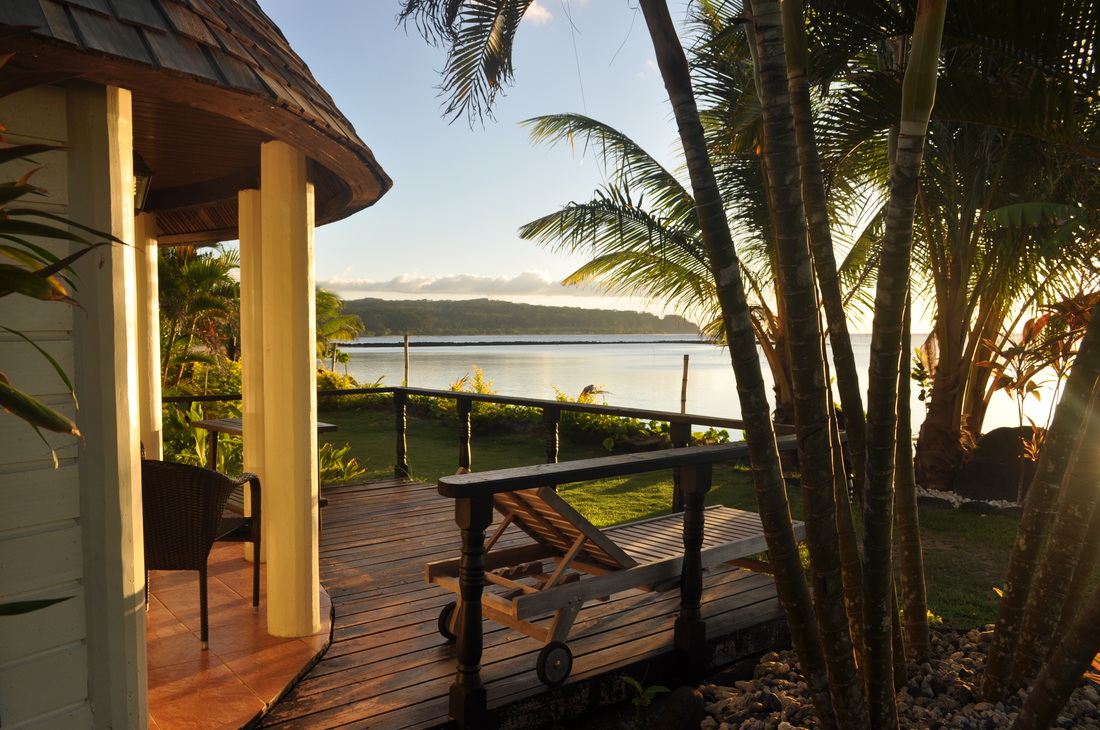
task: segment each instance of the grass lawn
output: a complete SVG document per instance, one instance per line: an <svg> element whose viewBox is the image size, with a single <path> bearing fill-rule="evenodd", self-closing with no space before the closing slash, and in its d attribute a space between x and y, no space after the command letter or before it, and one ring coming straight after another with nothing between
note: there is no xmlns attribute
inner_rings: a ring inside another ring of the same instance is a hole
<svg viewBox="0 0 1100 730"><path fill-rule="evenodd" d="M1017 523L1008 517L921 507L920 516L930 611L951 628L970 628L994 622L999 598L993 588L1001 588ZM560 493L598 527L665 514L671 505L672 481L670 472L658 472L561 486ZM351 444L351 454L367 467L366 479L392 478L395 455L393 415L385 412L321 411L319 419L339 425L339 431L319 435L321 443ZM415 479L433 483L441 476L455 473L458 459L458 440L456 428L438 420L409 418L407 436L410 468ZM475 428L471 447L473 468L478 471L543 463L545 459L544 441L536 435L501 435L479 438ZM706 502L756 511L756 500L748 470L727 465L714 465L714 487ZM561 461L608 455L602 446L563 443L560 450ZM795 519L801 517L801 496L797 488L788 488Z"/></svg>

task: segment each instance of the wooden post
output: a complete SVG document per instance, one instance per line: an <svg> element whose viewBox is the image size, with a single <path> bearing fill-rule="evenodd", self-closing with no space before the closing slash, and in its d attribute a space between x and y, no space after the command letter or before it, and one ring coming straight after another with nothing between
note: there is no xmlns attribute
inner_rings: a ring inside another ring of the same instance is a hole
<svg viewBox="0 0 1100 730"><path fill-rule="evenodd" d="M560 444L559 431L559 425L561 417L561 410L558 408L545 408L543 412L543 419L545 427L546 440L545 438L547 462L552 464L558 462Z"/></svg>
<svg viewBox="0 0 1100 730"><path fill-rule="evenodd" d="M689 357L689 354L683 354L683 371L681 391L681 413L686 413L686 407L688 383Z"/></svg>
<svg viewBox="0 0 1100 730"><path fill-rule="evenodd" d="M460 469L471 470L471 423L472 401L461 397L456 401L459 426L459 449L458 464Z"/></svg>
<svg viewBox="0 0 1100 730"><path fill-rule="evenodd" d="M673 422L670 425L670 439L674 448L682 448L690 445L691 437L691 423ZM672 512L682 512L684 508L684 494L681 485L682 478L680 468L674 468L673 474Z"/></svg>
<svg viewBox="0 0 1100 730"><path fill-rule="evenodd" d="M267 560L267 630L273 635L283 637L307 637L320 631L318 517L319 492L317 459L315 294L313 268L314 187L309 180L308 160L302 151L278 140L260 144L260 192L262 249L261 268L264 372L262 409L264 424L263 516L267 527L264 549Z"/></svg>
<svg viewBox="0 0 1100 730"><path fill-rule="evenodd" d="M461 554L459 570L459 590L460 600L456 625L457 647L457 666L455 679L449 693L449 712L459 728L481 728L487 705L487 693L480 677L481 661L483 648L481 599L485 582L485 566L484 553L485 531L492 522L493 512L491 495L455 499L455 519L461 531Z"/></svg>
<svg viewBox="0 0 1100 730"><path fill-rule="evenodd" d="M395 411L396 440L396 458L394 470L396 478L410 479L410 473L407 452L407 394L403 391L395 391L393 395Z"/></svg>
<svg viewBox="0 0 1100 730"><path fill-rule="evenodd" d="M269 363L265 365L263 341L263 295L262 272L263 249L262 224L263 214L260 190L240 190L238 194L238 209L240 264L240 297L242 430L249 435L242 440L243 471L265 475L264 380L265 369L273 366ZM244 490L246 514L252 515L251 490ZM245 543L245 555L254 559L252 543ZM261 513L261 533L270 536L265 524Z"/></svg>
<svg viewBox="0 0 1100 730"><path fill-rule="evenodd" d="M159 246L156 236L156 216L152 213L140 213L135 219L134 227L135 233L137 313L138 334L137 341L138 377L139 436L147 458L157 460L163 459L162 434L163 429L162 418L159 298L158 255Z"/></svg>
<svg viewBox="0 0 1100 730"><path fill-rule="evenodd" d="M409 339L409 335L405 333L403 342L404 344L404 379L402 385L404 387L408 387L410 380L410 362Z"/></svg>
<svg viewBox="0 0 1100 730"><path fill-rule="evenodd" d="M681 468L685 498L684 525L683 531L684 553L681 577L681 610L675 624L674 643L684 662L685 669L690 672L702 672L708 662L705 653L706 626L701 616L701 601L703 582L703 569L701 551L705 527L704 506L706 493L710 490L712 482L712 464L705 464Z"/></svg>

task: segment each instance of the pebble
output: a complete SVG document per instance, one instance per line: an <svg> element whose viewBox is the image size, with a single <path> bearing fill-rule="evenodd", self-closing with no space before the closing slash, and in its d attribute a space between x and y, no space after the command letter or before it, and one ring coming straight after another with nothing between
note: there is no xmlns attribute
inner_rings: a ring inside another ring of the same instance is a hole
<svg viewBox="0 0 1100 730"><path fill-rule="evenodd" d="M1027 696L1022 689L1004 701L995 703L978 700L977 693L993 626L987 626L967 632L935 631L932 638L932 656L927 663L909 666L909 682L897 695L900 730L956 729L997 730L1010 727ZM708 702L702 730L816 730L819 726L794 653L790 651L763 655L750 682L740 681L729 687L708 684L698 688ZM1084 681L1071 697L1054 727L1081 730L1100 730L1100 688Z"/></svg>

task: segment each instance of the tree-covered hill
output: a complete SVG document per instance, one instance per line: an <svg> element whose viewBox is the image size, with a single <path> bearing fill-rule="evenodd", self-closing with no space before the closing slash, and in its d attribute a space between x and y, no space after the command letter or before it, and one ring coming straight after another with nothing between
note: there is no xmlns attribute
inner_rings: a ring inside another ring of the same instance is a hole
<svg viewBox="0 0 1100 730"><path fill-rule="evenodd" d="M401 300L397 301L365 298L345 302L343 313L358 315L364 323L366 336L391 335L511 335L534 334L698 334L698 326L674 314L663 317L639 312L530 305L485 299L462 301Z"/></svg>

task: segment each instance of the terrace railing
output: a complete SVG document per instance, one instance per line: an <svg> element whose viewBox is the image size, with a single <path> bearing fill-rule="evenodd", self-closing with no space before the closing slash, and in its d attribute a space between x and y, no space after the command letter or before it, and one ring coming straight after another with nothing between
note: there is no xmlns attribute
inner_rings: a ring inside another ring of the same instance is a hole
<svg viewBox="0 0 1100 730"><path fill-rule="evenodd" d="M693 426L744 430L744 420L625 407L456 391L405 387L377 387L318 391L318 397L381 394L393 394L395 435L395 452L394 475L398 478L409 478L411 474L407 440L409 398L415 396L455 401L458 420L457 469L473 471L473 457L471 421L474 403L479 402L523 407L541 411L545 437L546 463L558 463L560 450L560 425L563 412L574 412L670 423L670 439L674 448L690 446ZM240 400L240 394L192 395L163 397L164 403L180 403L189 407L192 402L211 402ZM793 427L775 426L778 434L793 433ZM674 509L682 509L680 492L677 488Z"/></svg>
<svg viewBox="0 0 1100 730"><path fill-rule="evenodd" d="M684 558L682 563L680 613L674 627L673 642L685 668L701 666L705 657L705 625L701 617L702 575L701 545L706 492L711 490L713 463L747 459L748 449L744 442L690 447L692 426L744 429L742 420L642 409L454 391L401 387L320 390L317 397L393 393L395 428L395 477L410 477L406 434L410 396L454 400L458 416L458 475L442 477L437 484L440 495L455 499L455 518L461 532L460 595L464 606L456 631L457 670L450 694L450 713L460 728L480 726L487 710L487 694L480 675L483 646L481 597L485 586L485 534L493 519L493 495L538 486L548 486L672 469L674 485L673 510L684 513ZM466 474L473 468L471 418L475 402L510 405L541 410L545 430L546 464ZM559 463L561 413L569 411L669 423L673 450L617 455ZM164 397L166 404L240 400L240 394ZM792 438L782 438L779 451L792 452L797 445ZM777 434L793 433L792 427L776 426Z"/></svg>

